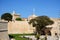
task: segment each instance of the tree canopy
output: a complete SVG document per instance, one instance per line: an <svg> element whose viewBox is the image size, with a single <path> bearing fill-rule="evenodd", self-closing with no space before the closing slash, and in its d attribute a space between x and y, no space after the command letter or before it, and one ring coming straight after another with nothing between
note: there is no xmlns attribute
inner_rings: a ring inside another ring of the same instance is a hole
<svg viewBox="0 0 60 40"><path fill-rule="evenodd" d="M33 27L36 27L36 31L39 33L41 32L39 31L43 30L41 29L47 26L48 25L52 25L54 22L47 16L39 16L35 18L30 20L29 24L32 24Z"/></svg>
<svg viewBox="0 0 60 40"><path fill-rule="evenodd" d="M9 13L4 13L3 15L2 13L1 19L7 20L8 21L12 21L12 15Z"/></svg>
<svg viewBox="0 0 60 40"><path fill-rule="evenodd" d="M44 27L45 29L47 25L52 25L54 22L47 16L39 16L35 18L30 20L29 23L29 24L33 24L31 25L37 29L35 29L36 31L37 40L39 40L40 37L38 36L41 35L41 32Z"/></svg>
<svg viewBox="0 0 60 40"><path fill-rule="evenodd" d="M20 18L16 18L17 21L22 21L22 19Z"/></svg>

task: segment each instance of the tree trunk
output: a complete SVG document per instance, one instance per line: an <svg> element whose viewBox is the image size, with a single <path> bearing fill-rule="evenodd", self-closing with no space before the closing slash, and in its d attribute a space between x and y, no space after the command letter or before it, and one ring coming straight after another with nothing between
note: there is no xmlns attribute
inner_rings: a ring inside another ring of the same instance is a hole
<svg viewBox="0 0 60 40"><path fill-rule="evenodd" d="M38 32L37 34L37 40L41 39L40 38L40 36Z"/></svg>
<svg viewBox="0 0 60 40"><path fill-rule="evenodd" d="M37 37L37 40L39 40L39 37Z"/></svg>
<svg viewBox="0 0 60 40"><path fill-rule="evenodd" d="M37 37L37 40L39 40L39 37Z"/></svg>
<svg viewBox="0 0 60 40"><path fill-rule="evenodd" d="M45 40L47 40L47 33L45 36Z"/></svg>
<svg viewBox="0 0 60 40"><path fill-rule="evenodd" d="M8 20L8 22L9 22L9 21Z"/></svg>

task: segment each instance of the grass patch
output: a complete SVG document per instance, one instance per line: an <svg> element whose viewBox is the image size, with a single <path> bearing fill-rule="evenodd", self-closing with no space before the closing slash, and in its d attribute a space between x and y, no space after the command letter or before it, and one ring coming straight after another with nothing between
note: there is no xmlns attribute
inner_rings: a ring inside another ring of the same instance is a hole
<svg viewBox="0 0 60 40"><path fill-rule="evenodd" d="M28 40L27 38L23 38L19 36L25 36L29 35L30 36L34 34L8 34L14 37L15 39L16 40Z"/></svg>

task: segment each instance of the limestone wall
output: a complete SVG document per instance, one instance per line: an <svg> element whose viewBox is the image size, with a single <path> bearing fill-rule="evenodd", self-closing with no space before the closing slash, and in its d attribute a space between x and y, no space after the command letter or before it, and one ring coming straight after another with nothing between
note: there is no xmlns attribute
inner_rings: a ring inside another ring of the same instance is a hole
<svg viewBox="0 0 60 40"><path fill-rule="evenodd" d="M9 22L8 25L8 33L11 34L18 34L29 33L33 33L34 29L31 25L28 24L28 21L11 21L13 22ZM53 18L50 19L54 21L54 24L49 26L52 27L51 32L52 35L54 36L56 32L58 35L59 31L58 20L59 19Z"/></svg>
<svg viewBox="0 0 60 40"><path fill-rule="evenodd" d="M3 21L5 22L0 21L0 40L9 40L8 33L8 28L7 30L8 24L8 22Z"/></svg>
<svg viewBox="0 0 60 40"><path fill-rule="evenodd" d="M28 21L11 21L13 22L9 22L8 25L8 33L11 34L19 34L28 33L26 34L30 33L33 33L33 27L28 24Z"/></svg>
<svg viewBox="0 0 60 40"><path fill-rule="evenodd" d="M55 36L55 33L59 34L59 28L58 23L58 19L54 18L50 18L54 21L54 24L50 26L52 27L51 32L52 35Z"/></svg>

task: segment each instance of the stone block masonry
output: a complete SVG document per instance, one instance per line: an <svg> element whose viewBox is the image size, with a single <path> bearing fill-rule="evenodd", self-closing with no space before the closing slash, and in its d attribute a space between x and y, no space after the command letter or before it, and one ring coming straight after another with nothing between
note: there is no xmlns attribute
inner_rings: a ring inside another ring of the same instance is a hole
<svg viewBox="0 0 60 40"><path fill-rule="evenodd" d="M8 31L7 26L8 28L8 22L2 21L0 21L0 40L9 40Z"/></svg>

